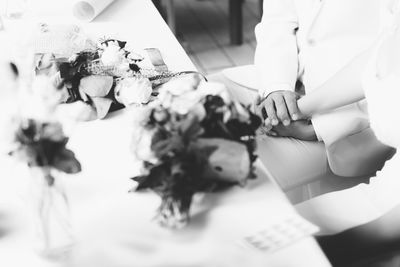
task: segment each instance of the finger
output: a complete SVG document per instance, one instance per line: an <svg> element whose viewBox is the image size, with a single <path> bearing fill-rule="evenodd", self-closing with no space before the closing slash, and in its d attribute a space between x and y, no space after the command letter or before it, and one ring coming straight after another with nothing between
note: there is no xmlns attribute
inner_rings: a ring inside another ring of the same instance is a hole
<svg viewBox="0 0 400 267"><path fill-rule="evenodd" d="M297 120L300 118L299 113L300 113L298 109L297 102L295 95L291 94L285 94L284 97L287 109L292 120Z"/></svg>
<svg viewBox="0 0 400 267"><path fill-rule="evenodd" d="M272 123L270 119L270 118L267 117L264 121L263 129L264 128L268 130L268 131L272 129L273 127Z"/></svg>
<svg viewBox="0 0 400 267"><path fill-rule="evenodd" d="M277 96L279 97L274 98L275 106L276 110L276 114L278 118L282 123L283 125L288 126L290 123L290 119L284 98L282 95Z"/></svg>
<svg viewBox="0 0 400 267"><path fill-rule="evenodd" d="M270 123L274 126L279 124L279 120L278 120L275 108L274 101L271 99L273 98L267 98L267 99L264 106L266 113L267 116L270 121Z"/></svg>
<svg viewBox="0 0 400 267"><path fill-rule="evenodd" d="M286 137L290 135L290 131L288 131L288 127L284 126L281 124L278 125L274 127L273 127L272 131L274 131L275 132L277 136L284 137Z"/></svg>
<svg viewBox="0 0 400 267"><path fill-rule="evenodd" d="M267 100L263 100L260 104L256 104L255 110L254 110L256 115L257 115L262 119L263 119L267 118L267 114L264 105L265 107L266 101Z"/></svg>

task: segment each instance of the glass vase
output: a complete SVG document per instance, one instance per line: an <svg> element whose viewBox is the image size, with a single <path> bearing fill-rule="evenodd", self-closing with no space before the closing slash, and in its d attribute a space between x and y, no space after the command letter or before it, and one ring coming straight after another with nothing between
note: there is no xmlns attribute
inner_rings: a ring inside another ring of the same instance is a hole
<svg viewBox="0 0 400 267"><path fill-rule="evenodd" d="M35 249L43 256L54 259L59 259L66 256L74 244L74 238L71 223L71 219L69 209L68 197L62 179L62 174L53 172L50 168L30 168L31 180L31 195L30 204L32 207L33 227ZM54 175L58 174L59 178Z"/></svg>

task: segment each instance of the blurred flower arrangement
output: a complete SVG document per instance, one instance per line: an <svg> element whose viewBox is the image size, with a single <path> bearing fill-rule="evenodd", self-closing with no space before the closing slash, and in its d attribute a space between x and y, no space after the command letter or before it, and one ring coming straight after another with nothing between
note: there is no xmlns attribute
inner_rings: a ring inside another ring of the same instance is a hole
<svg viewBox="0 0 400 267"><path fill-rule="evenodd" d="M188 224L190 208L193 196L199 192L215 192L234 185L244 185L249 178L255 178L253 164L257 157L255 153L256 146L255 135L261 121L259 117L251 113L249 109L238 102L231 99L225 87L216 83L207 83L198 75L192 74L175 78L161 87L158 99L144 108L143 115L137 122L136 132L132 147L137 158L142 161L144 174L131 179L139 183L134 191L149 189L157 193L162 199L156 218L161 225L171 228L180 228Z"/></svg>
<svg viewBox="0 0 400 267"><path fill-rule="evenodd" d="M29 71L20 76L19 69L13 64L9 64L13 74L11 78L8 73L0 73L3 79L15 80L12 90L8 95L13 95L12 100L18 106L12 114L6 120L2 120L2 143L6 145L9 155L18 161L27 165L30 175L30 192L29 205L33 207L32 213L36 228L37 246L41 252L48 254L51 250L71 245L73 239L69 216L68 198L62 183L62 173L69 174L75 174L81 172L81 165L71 150L67 148L68 138L65 132L58 113L59 101L64 95L53 79L44 75L29 75Z"/></svg>

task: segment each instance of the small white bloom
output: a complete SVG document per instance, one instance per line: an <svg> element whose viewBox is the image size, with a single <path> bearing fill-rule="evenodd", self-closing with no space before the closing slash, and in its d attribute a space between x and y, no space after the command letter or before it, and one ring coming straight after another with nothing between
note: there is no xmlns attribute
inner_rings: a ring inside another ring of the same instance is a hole
<svg viewBox="0 0 400 267"><path fill-rule="evenodd" d="M115 96L116 100L126 106L133 104L144 104L149 102L152 92L152 86L150 81L146 78L142 78L130 77L131 78L126 78L119 80L115 88Z"/></svg>
<svg viewBox="0 0 400 267"><path fill-rule="evenodd" d="M164 84L160 89L160 92L166 91L175 96L178 96L188 92L196 90L201 80L201 77L197 74L193 74L189 75L186 75L177 77Z"/></svg>
<svg viewBox="0 0 400 267"><path fill-rule="evenodd" d="M154 130L148 130L141 128L141 129L136 131L134 134L133 140L131 148L137 160L150 162L152 163L156 163L157 159L151 149L152 139L154 134Z"/></svg>
<svg viewBox="0 0 400 267"><path fill-rule="evenodd" d="M203 96L211 95L215 96L219 96L223 99L226 104L230 104L232 102L231 97L225 85L220 83L202 81L199 85L197 90L198 94L202 95Z"/></svg>
<svg viewBox="0 0 400 267"><path fill-rule="evenodd" d="M110 43L109 45L105 47L101 55L100 59L102 63L106 66L117 66L121 64L124 60L125 58L125 52L116 44Z"/></svg>
<svg viewBox="0 0 400 267"><path fill-rule="evenodd" d="M174 96L170 108L172 111L177 113L183 115L187 114L194 106L200 102L203 97L203 96L199 94L198 95L196 91L192 91L184 94L180 96Z"/></svg>
<svg viewBox="0 0 400 267"><path fill-rule="evenodd" d="M205 118L207 114L203 104L199 103L197 103L190 111L191 113L197 117L199 121L201 121Z"/></svg>
<svg viewBox="0 0 400 267"><path fill-rule="evenodd" d="M238 102L236 101L234 101L234 103L236 110L237 111L239 116L239 120L242 122L248 122L250 119L250 115L248 111Z"/></svg>

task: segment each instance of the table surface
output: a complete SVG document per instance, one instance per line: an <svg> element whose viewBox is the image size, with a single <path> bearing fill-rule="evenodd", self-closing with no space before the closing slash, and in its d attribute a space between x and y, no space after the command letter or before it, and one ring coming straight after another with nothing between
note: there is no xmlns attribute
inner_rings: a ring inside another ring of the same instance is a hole
<svg viewBox="0 0 400 267"><path fill-rule="evenodd" d="M268 176L267 171L259 165L259 177L243 188L234 188L222 194L205 194L195 200L192 220L184 230L172 231L159 227L152 219L159 203L158 197L151 193L127 193L135 185L129 178L138 173L138 164L133 158L130 145L136 108L117 111L104 120L81 123L76 126L71 137L69 145L83 164L83 172L73 177L67 177L64 182L69 195L75 233L78 241L70 259L69 266L216 266L286 266L331 266L312 237L305 238L287 247L269 254L243 250L232 241L243 233L243 224L251 227L259 222L271 220L283 215L296 213L293 208L278 187ZM159 48L169 68L175 70L195 70L194 66L153 5L150 0L117 0L91 23L81 25L86 32L93 36L103 36L119 38L144 48L151 47ZM54 1L38 0L52 6L43 10L38 3L36 12L48 21L77 22L68 16L54 15L69 8L67 3L54 5ZM13 168L13 174L18 173L8 159L1 159L0 164Z"/></svg>

